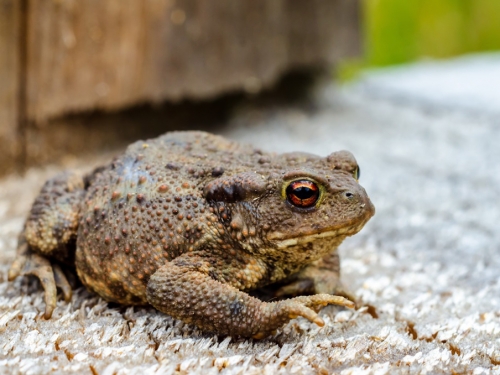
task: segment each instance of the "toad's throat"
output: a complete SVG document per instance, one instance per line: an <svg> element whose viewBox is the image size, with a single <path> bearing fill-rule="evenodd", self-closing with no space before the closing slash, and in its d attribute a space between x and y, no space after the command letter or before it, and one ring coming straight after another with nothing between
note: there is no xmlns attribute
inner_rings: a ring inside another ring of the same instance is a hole
<svg viewBox="0 0 500 375"><path fill-rule="evenodd" d="M276 243L277 248L285 248L289 247L303 244L315 241L321 239L332 237L345 236L350 236L355 234L360 231L364 224L363 222L359 225L355 226L350 226L319 232L313 233L315 232L306 233L302 235L297 235L293 237L288 234L286 235L280 232L273 232L269 234L268 239Z"/></svg>

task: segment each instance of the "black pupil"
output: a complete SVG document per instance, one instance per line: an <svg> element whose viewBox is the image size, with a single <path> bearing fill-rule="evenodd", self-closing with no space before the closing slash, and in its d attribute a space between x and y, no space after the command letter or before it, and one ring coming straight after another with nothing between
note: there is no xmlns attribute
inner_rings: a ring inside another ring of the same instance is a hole
<svg viewBox="0 0 500 375"><path fill-rule="evenodd" d="M302 200L304 200L310 198L315 195L315 191L308 187L302 186L293 189L293 194L298 198Z"/></svg>

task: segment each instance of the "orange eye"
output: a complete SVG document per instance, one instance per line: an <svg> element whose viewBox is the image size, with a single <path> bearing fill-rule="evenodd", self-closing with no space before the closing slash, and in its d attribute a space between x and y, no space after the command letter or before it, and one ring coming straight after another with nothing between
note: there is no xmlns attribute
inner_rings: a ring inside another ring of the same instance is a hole
<svg viewBox="0 0 500 375"><path fill-rule="evenodd" d="M319 188L317 184L309 180L298 180L290 183L286 189L286 193L288 202L297 207L302 208L308 208L314 206L318 200L320 192Z"/></svg>

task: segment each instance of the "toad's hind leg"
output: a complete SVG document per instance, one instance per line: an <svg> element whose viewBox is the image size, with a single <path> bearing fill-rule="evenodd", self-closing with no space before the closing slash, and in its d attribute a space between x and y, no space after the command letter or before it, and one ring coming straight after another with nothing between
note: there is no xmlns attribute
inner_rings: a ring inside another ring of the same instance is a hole
<svg viewBox="0 0 500 375"><path fill-rule="evenodd" d="M70 301L72 293L71 288L59 264L60 263L71 265L74 263L75 243L77 233L79 208L84 194L84 179L75 173L65 172L46 182L32 207L22 232L19 238L16 258L9 271L8 278L12 280L21 275L29 275L36 276L40 281L44 289L46 306L45 317L50 318L56 303L57 286L61 289L65 300Z"/></svg>
<svg viewBox="0 0 500 375"><path fill-rule="evenodd" d="M159 268L150 278L147 287L147 298L149 303L159 310L187 323L194 324L204 330L235 336L252 337L259 339L266 337L292 319L301 316L321 326L325 323L317 314L321 308L329 304L335 304L350 307L354 307L353 303L342 297L323 294L297 297L292 299L268 303L263 302L228 284L223 278L224 273L231 269L227 263L195 256L192 252L179 257Z"/></svg>

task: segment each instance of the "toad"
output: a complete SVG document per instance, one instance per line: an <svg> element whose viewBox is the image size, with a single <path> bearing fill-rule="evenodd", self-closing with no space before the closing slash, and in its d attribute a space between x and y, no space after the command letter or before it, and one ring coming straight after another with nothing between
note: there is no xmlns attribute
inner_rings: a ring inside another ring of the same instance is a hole
<svg viewBox="0 0 500 375"><path fill-rule="evenodd" d="M43 286L46 305L45 317L50 318L56 305L58 287L67 302L71 299L72 289L63 270L75 268L79 278L86 287L108 301L126 305L151 305L164 313L205 330L225 335L261 338L268 336L292 319L301 316L321 326L325 323L318 314L321 307L331 304L353 307L353 302L337 294L344 294L339 279L339 262L337 248L346 237L356 234L374 214L374 208L365 191L358 183L359 168L353 155L346 151L335 152L325 157L299 152L273 154L205 132L170 132L158 138L134 143L121 155L108 164L84 176L74 172L65 172L47 181L33 205L20 235L16 258L9 272L9 281L21 275L37 276ZM282 284L276 295L294 297L266 303L249 295L249 291L278 282Z"/></svg>

